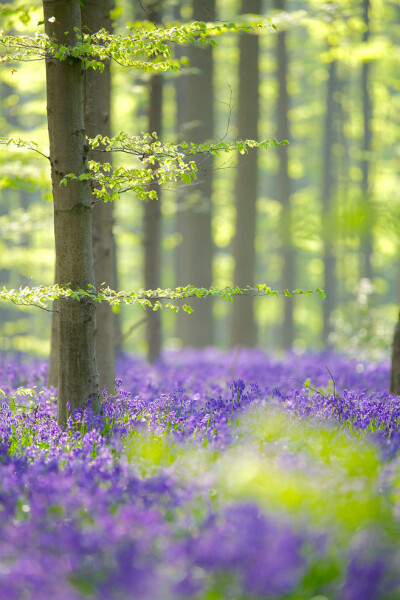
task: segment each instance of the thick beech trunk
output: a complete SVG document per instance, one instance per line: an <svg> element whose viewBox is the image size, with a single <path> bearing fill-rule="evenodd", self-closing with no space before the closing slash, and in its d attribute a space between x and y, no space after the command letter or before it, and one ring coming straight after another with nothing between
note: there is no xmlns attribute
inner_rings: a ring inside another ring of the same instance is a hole
<svg viewBox="0 0 400 600"><path fill-rule="evenodd" d="M198 184L182 190L179 196L178 219L178 230L182 235L182 244L178 247L177 266L177 285L191 284L200 287L210 287L212 283L212 265L213 249L211 224L212 220L212 205L211 201L213 160L210 156L206 161L201 160ZM182 76L177 88L182 97L178 101L178 125L180 138L197 143L213 139L214 133L213 104L213 55L211 46L203 47L193 45L184 52L189 56L191 67L197 71L190 75ZM185 346L204 347L213 343L212 300L208 299L191 300L190 304L195 310L190 316L183 312L178 315L178 335ZM192 20L211 21L215 19L215 0L193 0Z"/></svg>
<svg viewBox="0 0 400 600"><path fill-rule="evenodd" d="M47 109L54 211L54 220L57 282L62 286L69 285L73 288L87 288L95 283L92 246L91 213L92 194L89 182L71 181L65 186L60 186L61 179L68 173L79 175L87 170L87 147L84 123L84 73L81 61L76 59L59 60L48 58L46 64ZM68 402L71 410L84 405L90 398L95 411L98 407L99 394L95 348L95 338L96 324L94 303L86 300L79 301L68 299L58 301L59 336L58 345L58 423L64 425L68 415ZM81 30L80 0L43 0L45 28L47 35L68 47L76 44L76 32Z"/></svg>
<svg viewBox="0 0 400 600"><path fill-rule="evenodd" d="M251 149L248 155L239 155L238 162L235 193L236 197L236 230L233 248L235 262L234 283L239 286L254 285L256 256L255 251L256 216L256 206L258 186L257 151ZM259 37L244 32L240 35L239 46L239 82L238 115L238 139L258 139L259 99ZM254 317L254 299L250 296L236 298L233 304L231 332L231 345L241 344L250 347L255 346L257 341L256 328ZM261 14L261 0L242 0L241 10L242 14Z"/></svg>
<svg viewBox="0 0 400 600"><path fill-rule="evenodd" d="M278 147L279 162L278 175L278 199L281 205L281 243L283 264L281 281L284 289L292 290L294 286L295 268L295 258L292 240L292 225L290 195L290 181L288 171L288 145ZM277 136L280 140L289 138L289 122L288 118L289 102L287 87L288 62L286 44L286 31L280 31L277 35L277 47L276 51L277 61L278 100L277 121ZM294 336L293 298L284 298L284 320L282 328L282 345L284 349L292 348ZM280 11L285 11L285 0L275 0L275 7Z"/></svg>
<svg viewBox="0 0 400 600"><path fill-rule="evenodd" d="M110 112L111 82L109 61L105 66L104 71L89 69L85 71L85 123L86 135L90 138L100 134L111 137ZM113 271L115 267L113 247L113 204L100 201L93 204L92 219L92 232L95 278L97 288L103 283L112 288L114 278ZM96 321L97 325L96 342L96 353L100 391L105 387L110 391L114 388L115 384L114 316L111 307L106 303L96 304ZM111 30L112 26L110 12L113 6L113 0L83 0L82 7L82 26L84 30L93 33L101 29ZM108 162L110 157L101 152L91 151L88 158L101 162Z"/></svg>

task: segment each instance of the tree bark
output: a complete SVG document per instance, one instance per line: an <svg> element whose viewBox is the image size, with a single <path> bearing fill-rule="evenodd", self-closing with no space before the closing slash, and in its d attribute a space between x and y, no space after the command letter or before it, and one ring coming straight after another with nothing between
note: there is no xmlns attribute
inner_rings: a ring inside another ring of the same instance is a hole
<svg viewBox="0 0 400 600"><path fill-rule="evenodd" d="M150 200L144 204L144 230L143 234L144 246L144 277L146 289L156 289L161 286L161 188L154 184L153 189L157 192L158 200ZM161 74L154 74L151 78L149 88L149 98L148 121L150 133L156 132L160 138L162 131L162 99L163 79ZM155 311L148 310L146 325L147 357L149 364L160 358L162 342L161 321L161 310ZM149 11L147 17L152 22L157 24L160 20L160 12L161 2L157 2Z"/></svg>
<svg viewBox="0 0 400 600"><path fill-rule="evenodd" d="M178 230L182 235L182 243L177 250L177 285L186 285L190 284L202 287L210 287L212 283L212 265L213 249L211 224L212 220L212 206L211 202L213 158L208 156L205 163L201 158L198 183L191 187L185 188L178 195ZM211 46L203 48L192 46L184 52L190 57L190 67L196 69L194 74L182 76L177 86L178 104L178 129L181 138L197 143L212 140L214 133L213 104L213 55ZM190 316L184 313L177 315L177 334L185 346L204 347L213 343L212 299L199 299L189 302L195 310ZM192 20L210 21L215 19L215 0L193 0Z"/></svg>
<svg viewBox="0 0 400 600"><path fill-rule="evenodd" d="M85 71L85 127L87 137L92 138L99 134L110 137L111 133L110 111L111 87L110 63L106 62L104 71L89 69ZM112 288L114 277L113 271L116 267L114 259L113 246L113 204L100 201L93 204L92 219L92 232L95 278L96 288L100 287L102 283ZM96 352L100 391L105 389L112 391L115 385L114 317L111 307L108 303L96 304L96 321L97 325L96 342ZM84 0L81 9L83 30L94 34L101 29L111 31L112 25L110 15L113 5L113 0ZM90 151L88 158L100 162L109 162L109 156L105 156L104 152Z"/></svg>
<svg viewBox="0 0 400 600"><path fill-rule="evenodd" d="M85 289L95 284L92 245L91 214L92 192L88 181L70 180L66 186L60 186L61 179L70 172L79 175L87 171L87 158L88 148L85 135L84 118L84 73L82 61L72 58L61 61L53 58L46 58L46 71L47 111L54 210L54 220L57 284ZM58 369L58 421L61 426L65 424L69 411L81 406L91 399L93 409L98 410L99 392L95 348L96 319L94 302L87 300L60 299L58 303L59 332L58 349L59 362ZM76 33L81 30L80 0L43 0L45 31L48 36L68 47L76 44Z"/></svg>
<svg viewBox="0 0 400 600"><path fill-rule="evenodd" d="M58 319L59 304L57 300L55 300L52 307L53 311L52 316L51 327L50 352L48 373L47 380L47 386L57 388L58 386L58 370L59 358L58 354L59 334L59 317ZM58 275L56 267L54 281L58 283Z"/></svg>
<svg viewBox="0 0 400 600"><path fill-rule="evenodd" d="M284 289L292 290L294 286L295 266L295 257L292 240L292 225L290 195L291 193L288 169L288 145L278 147L279 164L278 171L278 199L281 205L281 220L280 224L281 234L281 242L283 265L281 282ZM287 34L284 30L277 33L277 46L276 50L277 62L278 101L277 114L277 135L280 140L289 138L289 122L288 118L289 102L287 87L288 61L286 45L286 38ZM294 337L293 298L284 298L284 319L282 329L282 345L284 349L292 348ZM275 8L281 11L285 11L285 0L275 0Z"/></svg>
<svg viewBox="0 0 400 600"><path fill-rule="evenodd" d="M245 155L239 155L238 160L235 191L236 199L236 229L233 247L233 253L235 262L234 279L234 284L244 288L247 284L253 286L255 282L256 255L255 250L256 218L256 208L258 184L257 152L254 148ZM259 99L259 39L257 35L242 33L239 40L239 86L238 109L238 139L258 139ZM254 297L237 297L233 303L231 333L231 345L239 344L253 348L257 344L256 327L254 316ZM261 14L261 0L242 0L241 14Z"/></svg>

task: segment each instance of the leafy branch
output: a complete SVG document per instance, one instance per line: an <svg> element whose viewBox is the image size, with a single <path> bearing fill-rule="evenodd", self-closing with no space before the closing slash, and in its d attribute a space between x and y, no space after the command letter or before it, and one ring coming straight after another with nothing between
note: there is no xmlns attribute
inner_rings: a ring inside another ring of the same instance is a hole
<svg viewBox="0 0 400 600"><path fill-rule="evenodd" d="M35 142L27 140L24 140L20 138L10 138L0 137L0 145L12 146L18 149L27 149L33 151L37 153L43 157L49 160L50 157L41 152L38 148L38 144Z"/></svg>
<svg viewBox="0 0 400 600"><path fill-rule="evenodd" d="M174 183L180 181L188 185L197 179L198 167L196 161L190 159L200 155L219 155L235 151L245 154L252 148L260 148L277 147L282 144L287 144L286 139L279 143L276 139L263 141L245 140L230 142L224 141L214 144L198 144L182 142L178 144L171 143L162 143L155 132L134 137L120 131L114 138L108 138L100 135L89 141L90 148L94 151L103 152L119 152L136 157L142 166L138 168L121 166L114 169L110 163L89 161L89 172L80 175L70 174L66 175L60 183L66 185L69 179L90 180L93 185L93 192L96 197L105 201L115 200L120 193L130 190L134 191L139 199L146 200L157 199L157 193L153 186Z"/></svg>
<svg viewBox="0 0 400 600"><path fill-rule="evenodd" d="M167 308L173 312L179 312L180 308L186 312L190 313L194 310L188 305L179 305L180 301L190 298L205 298L209 296L221 298L233 302L233 297L246 295L278 297L282 295L291 297L295 295L318 295L322 298L326 297L324 291L319 288L315 290L303 290L299 288L291 291L287 290L280 291L272 289L265 284L258 284L254 287L241 288L237 286L221 288L216 287L206 288L200 288L190 285L173 289L167 289L128 291L115 291L108 287L102 288L98 291L91 285L86 291L80 288L73 289L67 286L63 287L56 284L52 286L24 287L17 290L3 288L0 292L0 302L9 302L20 305L33 306L46 309L50 301L68 299L80 301L84 300L98 303L105 302L113 306L121 304L132 304L155 310ZM163 304L166 299L174 301Z"/></svg>
<svg viewBox="0 0 400 600"><path fill-rule="evenodd" d="M132 136L121 131L113 138L99 135L88 141L90 149L96 153L102 152L109 153L119 152L134 157L137 161L137 166L125 166L113 167L110 163L90 160L88 170L78 175L71 173L64 176L59 185L67 185L69 180L91 181L95 198L107 201L114 201L120 193L133 190L138 198L144 200L158 199L157 192L154 188L154 184L159 185L181 182L189 184L196 180L199 168L195 158L202 155L219 155L237 151L244 155L254 148L273 148L289 143L285 140L279 142L275 139L269 139L258 142L254 140L241 140L233 142L223 141L213 144L198 144L183 142L176 144L171 142L163 143L159 140L156 133L144 133L139 136ZM34 151L47 158L38 148L36 143L18 138L0 138L0 144Z"/></svg>
<svg viewBox="0 0 400 600"><path fill-rule="evenodd" d="M76 44L72 46L57 43L45 34L37 32L32 36L5 35L4 30L0 30L0 45L4 47L6 52L0 60L5 63L52 58L62 60L81 59L86 69L91 68L103 71L104 61L113 60L120 65L146 71L179 71L182 65L187 64L187 60L172 58L170 44L216 44L214 37L222 33L257 30L266 27L264 23L241 24L233 23L221 24L197 22L176 25L168 28L158 28L147 22L140 22L128 27L129 35L113 34L103 29L93 34L76 31ZM267 26L275 27L268 22Z"/></svg>

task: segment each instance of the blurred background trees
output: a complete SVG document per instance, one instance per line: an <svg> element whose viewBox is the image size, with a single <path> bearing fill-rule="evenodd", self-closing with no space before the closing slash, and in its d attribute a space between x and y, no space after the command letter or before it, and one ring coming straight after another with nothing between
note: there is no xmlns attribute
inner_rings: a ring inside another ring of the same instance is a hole
<svg viewBox="0 0 400 600"><path fill-rule="evenodd" d="M176 232L179 238L176 255L176 285L194 284L198 287L211 287L213 283L212 268L214 250L212 235L213 206L212 199L215 162L211 155L198 159L199 176L195 186L183 187L177 191L176 202ZM176 123L178 139L196 143L206 142L215 139L213 51L213 46L201 47L192 45L180 50L190 60L190 71L176 80ZM194 311L191 315L179 314L177 318L177 336L184 345L202 347L213 344L213 327L212 302L201 299L192 303ZM215 7L215 0L194 0L183 7L190 11L183 15L181 6L181 20L184 16L194 21L214 21L216 16Z"/></svg>
<svg viewBox="0 0 400 600"><path fill-rule="evenodd" d="M400 82L396 56L400 33L399 0L338 0L333 2L285 0L200 0L160 3L149 1L120 0L111 11L113 28L122 32L128 21L147 19L166 24L178 20L240 20L242 13L251 21L256 13L278 25L278 33L268 27L263 32L221 36L216 47L183 47L178 50L191 61L186 73L151 76L111 66L111 123L113 132L156 130L162 139L200 141L257 137L285 139L291 142L278 150L254 151L243 157L200 160L198 185L163 189L161 202L145 205L127 192L114 205L114 230L118 259L118 289L194 284L198 286L265 283L277 288L325 288L327 300L309 297L281 299L240 297L232 307L221 301L199 300L192 316L165 314L155 313L147 319L140 309L129 307L120 311L121 332L115 335L114 345L129 351L147 352L150 360L158 358L162 340L165 348L215 345L225 348L238 344L263 347L272 351L292 348L297 352L330 345L353 353L388 356L400 298L399 273L399 128ZM16 164L6 149L0 151L0 286L52 284L54 275L50 186L46 161L21 151ZM1 126L4 136L17 135L47 145L44 68L40 63L1 66L0 75ZM50 348L51 314L34 309L0 305L0 349L30 352L46 357ZM33 32L42 19L39 2L33 2L29 17L8 19L5 2L0 4L2 27L21 32Z"/></svg>

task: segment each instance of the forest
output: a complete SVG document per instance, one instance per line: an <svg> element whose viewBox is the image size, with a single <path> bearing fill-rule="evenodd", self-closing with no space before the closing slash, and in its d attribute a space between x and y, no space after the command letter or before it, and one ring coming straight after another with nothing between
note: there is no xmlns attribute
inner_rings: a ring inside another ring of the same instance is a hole
<svg viewBox="0 0 400 600"><path fill-rule="evenodd" d="M400 85L399 78L400 0L31 0L0 1L0 514L0 596L12 600L270 600L398 600L400 596L400 326L398 169Z"/></svg>

